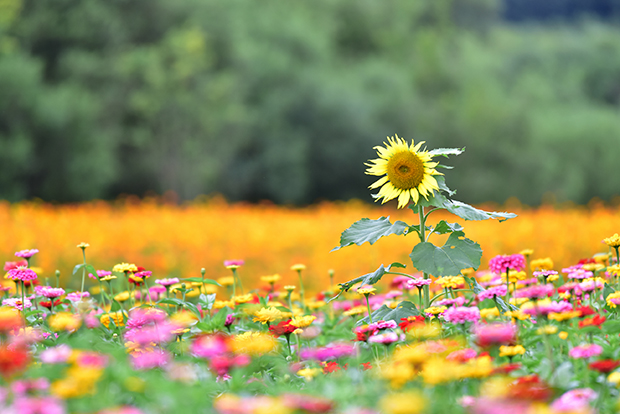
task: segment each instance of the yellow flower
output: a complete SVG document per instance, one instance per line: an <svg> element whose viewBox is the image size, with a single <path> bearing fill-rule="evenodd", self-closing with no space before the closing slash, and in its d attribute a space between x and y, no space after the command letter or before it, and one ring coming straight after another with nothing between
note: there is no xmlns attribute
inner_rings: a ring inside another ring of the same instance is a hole
<svg viewBox="0 0 620 414"><path fill-rule="evenodd" d="M532 255L534 251L532 250L534 249L525 249L521 251L518 253L524 256L527 257L528 257Z"/></svg>
<svg viewBox="0 0 620 414"><path fill-rule="evenodd" d="M253 321L256 322L260 322L263 324L270 323L283 318L282 312L273 306L268 308L263 308L255 313Z"/></svg>
<svg viewBox="0 0 620 414"><path fill-rule="evenodd" d="M294 271L299 271L307 269L305 268L307 267L303 264L293 264L290 269Z"/></svg>
<svg viewBox="0 0 620 414"><path fill-rule="evenodd" d="M563 340L566 340L568 337L568 333L566 331L562 331L558 333L558 337Z"/></svg>
<svg viewBox="0 0 620 414"><path fill-rule="evenodd" d="M85 243L83 242L77 245L78 248L85 249L90 246L88 243Z"/></svg>
<svg viewBox="0 0 620 414"><path fill-rule="evenodd" d="M611 372L607 378L607 381L616 386L618 386L620 383L620 372Z"/></svg>
<svg viewBox="0 0 620 414"><path fill-rule="evenodd" d="M427 150L419 150L425 141L419 142L416 146L413 140L410 145L403 139L395 135L395 137L388 137L388 142L384 143L385 147L378 146L374 147L378 154L379 158L371 160L365 164L368 168L365 174L383 177L371 185L370 189L380 188L375 198L383 203L398 197L398 208L405 208L411 199L416 205L421 195L426 199L433 194L433 190L440 190L434 175L443 175L434 169L440 164L432 161L432 157Z"/></svg>
<svg viewBox="0 0 620 414"><path fill-rule="evenodd" d="M234 283L234 277L230 276L226 276L228 277L222 277L217 279L217 281L220 285L225 287L228 286L232 286Z"/></svg>
<svg viewBox="0 0 620 414"><path fill-rule="evenodd" d="M494 319L500 316L499 310L495 307L496 308L492 308L480 309L480 315L482 319Z"/></svg>
<svg viewBox="0 0 620 414"><path fill-rule="evenodd" d="M618 292L614 292L608 295L606 298L607 305L611 308L616 308L617 304L612 301L612 299L617 299L618 302L620 302L620 291L616 291Z"/></svg>
<svg viewBox="0 0 620 414"><path fill-rule="evenodd" d="M125 325L124 322L125 318L124 314L120 311L116 311L118 312L113 312L101 315L100 320L103 325L107 328L111 327L110 326L110 321L113 321L114 323L117 327L121 327Z"/></svg>
<svg viewBox="0 0 620 414"><path fill-rule="evenodd" d="M241 354L260 355L268 353L274 350L277 346L277 342L274 336L264 333L252 331L247 331L247 332L234 336L230 344L234 353Z"/></svg>
<svg viewBox="0 0 620 414"><path fill-rule="evenodd" d="M539 328L536 331L537 334L542 335L550 335L555 334L558 330L558 328L554 326L550 325L547 325L547 326Z"/></svg>
<svg viewBox="0 0 620 414"><path fill-rule="evenodd" d="M220 300L216 300L213 305L213 309L221 309L225 307L234 308L235 304L235 302L231 301Z"/></svg>
<svg viewBox="0 0 620 414"><path fill-rule="evenodd" d="M420 375L425 383L431 385L435 385L456 380L462 375L462 370L458 363L436 357L432 357L425 362Z"/></svg>
<svg viewBox="0 0 620 414"><path fill-rule="evenodd" d="M246 303L252 300L253 298L252 294L246 294L244 295L238 295L233 297L232 300L233 301L238 304L245 303Z"/></svg>
<svg viewBox="0 0 620 414"><path fill-rule="evenodd" d="M435 283L438 284L444 288L451 288L456 289L460 286L464 284L465 282L464 278L461 276L444 276L446 277L441 277L435 280Z"/></svg>
<svg viewBox="0 0 620 414"><path fill-rule="evenodd" d="M530 266L531 270L535 271L538 270L552 270L554 266L554 261L550 258L549 257L545 258L535 259L531 261Z"/></svg>
<svg viewBox="0 0 620 414"><path fill-rule="evenodd" d="M425 309L424 312L428 314L437 315L443 313L448 308L445 306L432 306L430 307Z"/></svg>
<svg viewBox="0 0 620 414"><path fill-rule="evenodd" d="M527 274L523 271L513 271L509 272L509 282L512 283L516 283L519 281L524 280L527 278ZM503 272L501 276L505 283L506 279L506 274L504 273Z"/></svg>
<svg viewBox="0 0 620 414"><path fill-rule="evenodd" d="M561 321L579 317L581 316L581 312L579 311L568 311L559 313L552 312L548 314L548 319L552 320Z"/></svg>
<svg viewBox="0 0 620 414"><path fill-rule="evenodd" d="M419 392L413 391L404 392L395 394L387 394L380 400L379 404L382 413L389 414L419 414L425 412L426 400Z"/></svg>
<svg viewBox="0 0 620 414"><path fill-rule="evenodd" d="M412 365L404 361L394 361L386 366L382 366L380 370L380 376L384 379L389 380L391 388L401 388L408 382L415 378L415 371Z"/></svg>
<svg viewBox="0 0 620 414"><path fill-rule="evenodd" d="M106 276L99 278L100 281L105 282L110 281L116 279L117 279L117 277L113 275L110 275Z"/></svg>
<svg viewBox="0 0 620 414"><path fill-rule="evenodd" d="M292 285L287 285L282 288L288 292L293 292L291 291L295 290L296 286Z"/></svg>
<svg viewBox="0 0 620 414"><path fill-rule="evenodd" d="M115 265L112 270L115 272L122 272L120 273L127 272L137 272L138 270L137 266L134 264L125 263L122 263Z"/></svg>
<svg viewBox="0 0 620 414"><path fill-rule="evenodd" d="M291 320L290 324L298 328L304 328L309 326L316 318L316 316L312 315L306 315L308 316L303 316L295 317Z"/></svg>
<svg viewBox="0 0 620 414"><path fill-rule="evenodd" d="M274 274L274 275L267 276L263 276L259 279L262 279L260 280L266 283L273 284L280 280L281 278L282 277L278 274Z"/></svg>
<svg viewBox="0 0 620 414"><path fill-rule="evenodd" d="M72 332L76 330L80 327L82 322L80 316L78 315L67 312L59 312L55 314L48 317L48 323L51 329L55 331L63 331Z"/></svg>
<svg viewBox="0 0 620 414"><path fill-rule="evenodd" d="M361 287L357 289L357 291L358 293L365 296L374 295L376 291L376 288L372 287Z"/></svg>
<svg viewBox="0 0 620 414"><path fill-rule="evenodd" d="M620 275L620 265L616 264L617 265L612 265L607 268L607 272L612 276L616 276L616 277Z"/></svg>
<svg viewBox="0 0 620 414"><path fill-rule="evenodd" d="M352 308L348 310L343 312L343 315L348 316L355 316L363 314L368 311L366 306L363 306L359 305L361 306L352 307Z"/></svg>
<svg viewBox="0 0 620 414"><path fill-rule="evenodd" d="M507 316L513 318L514 321L516 319L521 320L525 320L530 319L531 315L528 314L520 310L515 310L517 311L506 311L505 314Z"/></svg>
<svg viewBox="0 0 620 414"><path fill-rule="evenodd" d="M303 377L307 380L311 380L321 372L322 371L318 368L303 368L305 369L298 370L296 374Z"/></svg>
<svg viewBox="0 0 620 414"><path fill-rule="evenodd" d="M620 237L617 232L613 236L603 239L604 243L611 247L618 248L616 247L620 247Z"/></svg>
<svg viewBox="0 0 620 414"><path fill-rule="evenodd" d="M585 270L595 272L605 267L605 265L601 263L585 263L587 264L583 264L582 267Z"/></svg>
<svg viewBox="0 0 620 414"><path fill-rule="evenodd" d="M547 276L547 281L550 282L554 282L558 280L559 280L559 275L555 274Z"/></svg>
<svg viewBox="0 0 620 414"><path fill-rule="evenodd" d="M130 295L128 291L124 291L114 296L114 300L121 302L127 301L130 297Z"/></svg>
<svg viewBox="0 0 620 414"><path fill-rule="evenodd" d="M505 346L500 346L499 351L499 355L500 357L505 356L510 356L523 355L526 351L524 347L522 345L508 346L503 345Z"/></svg>
<svg viewBox="0 0 620 414"><path fill-rule="evenodd" d="M492 360L490 356L480 356L480 357L469 359L461 368L461 373L460 378L483 378L487 377L492 374L493 370L493 364Z"/></svg>
<svg viewBox="0 0 620 414"><path fill-rule="evenodd" d="M308 308L313 310L318 309L326 305L327 304L323 301L311 301L306 304L306 305Z"/></svg>

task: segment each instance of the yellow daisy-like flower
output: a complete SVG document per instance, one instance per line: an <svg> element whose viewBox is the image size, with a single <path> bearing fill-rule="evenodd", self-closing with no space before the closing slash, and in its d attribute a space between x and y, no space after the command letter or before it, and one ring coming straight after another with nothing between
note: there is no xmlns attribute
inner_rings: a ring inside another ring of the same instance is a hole
<svg viewBox="0 0 620 414"><path fill-rule="evenodd" d="M383 198L382 204L398 197L398 208L405 208L411 200L417 204L421 195L426 199L433 194L433 190L440 190L434 175L444 175L434 170L438 163L432 161L432 156L425 150L419 150L425 141L421 141L416 146L413 141L410 145L403 139L395 135L395 137L388 137L388 143L384 142L385 148L380 146L374 147L380 158L372 160L365 164L368 168L365 174L379 176L384 176L369 187L371 189L380 188L376 196L377 200Z"/></svg>
<svg viewBox="0 0 620 414"><path fill-rule="evenodd" d="M316 316L312 315L306 315L308 316L303 316L295 317L290 321L290 325L294 326L298 328L304 328L309 326L316 318Z"/></svg>
<svg viewBox="0 0 620 414"><path fill-rule="evenodd" d="M274 275L263 276L259 279L262 279L260 280L266 283L273 284L280 280L281 278L282 277L278 274L274 274Z"/></svg>
<svg viewBox="0 0 620 414"><path fill-rule="evenodd" d="M374 295L376 291L377 290L373 287L361 287L357 289L357 293L358 293L365 296Z"/></svg>
<svg viewBox="0 0 620 414"><path fill-rule="evenodd" d="M620 237L617 232L613 236L603 239L604 243L611 247L618 248L616 247L620 247Z"/></svg>
<svg viewBox="0 0 620 414"><path fill-rule="evenodd" d="M265 324L269 322L270 323L283 318L282 312L273 306L268 308L263 308L255 313L254 316L253 321L258 322Z"/></svg>
<svg viewBox="0 0 620 414"><path fill-rule="evenodd" d="M305 268L307 267L303 264L293 264L290 269L294 271L299 271L307 269Z"/></svg>
<svg viewBox="0 0 620 414"><path fill-rule="evenodd" d="M113 271L122 273L125 272L137 272L138 270L137 266L135 264L131 264L123 262L123 263L118 264L113 267Z"/></svg>
<svg viewBox="0 0 620 414"><path fill-rule="evenodd" d="M499 357L505 356L511 356L522 355L526 352L525 348L521 345L517 345L513 346L500 346L499 350L500 352Z"/></svg>

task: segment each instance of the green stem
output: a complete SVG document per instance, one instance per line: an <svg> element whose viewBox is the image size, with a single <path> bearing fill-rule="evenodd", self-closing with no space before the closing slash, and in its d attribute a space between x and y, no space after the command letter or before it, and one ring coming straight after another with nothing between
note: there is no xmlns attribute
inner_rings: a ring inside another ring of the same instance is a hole
<svg viewBox="0 0 620 414"><path fill-rule="evenodd" d="M616 264L620 265L620 253L619 251L620 247L614 247L616 252L616 257L617 261Z"/></svg>
<svg viewBox="0 0 620 414"><path fill-rule="evenodd" d="M422 302L423 298L422 293L422 287L418 287L419 304L420 308L422 306ZM423 311L423 310L424 309L420 310Z"/></svg>
<svg viewBox="0 0 620 414"><path fill-rule="evenodd" d="M81 292L84 292L85 277L86 271L86 267L85 252L85 248L82 248L83 258L83 271L81 287Z"/></svg>
<svg viewBox="0 0 620 414"><path fill-rule="evenodd" d="M507 288L506 297L506 302L509 303L510 297L509 280L509 268L506 268L506 290Z"/></svg>
<svg viewBox="0 0 620 414"><path fill-rule="evenodd" d="M426 217L424 213L424 206L418 206L419 220L419 234L421 242L426 242L426 227L425 225ZM429 287L430 286L426 285L423 287L424 291L424 309L429 308L430 291ZM429 279L429 273L423 272L424 279Z"/></svg>
<svg viewBox="0 0 620 414"><path fill-rule="evenodd" d="M372 324L373 323L372 318L372 314L371 309L369 303L369 295L365 295L369 317L370 324Z"/></svg>
<svg viewBox="0 0 620 414"><path fill-rule="evenodd" d="M305 291L304 289L302 275L301 276L302 271L301 270L297 270L299 280L300 288L300 295L302 307L305 313L306 308L305 303Z"/></svg>

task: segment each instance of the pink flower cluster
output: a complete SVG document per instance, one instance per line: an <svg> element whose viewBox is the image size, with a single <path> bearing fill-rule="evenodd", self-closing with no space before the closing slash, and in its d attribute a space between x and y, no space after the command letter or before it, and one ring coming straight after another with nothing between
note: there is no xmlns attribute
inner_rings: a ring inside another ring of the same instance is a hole
<svg viewBox="0 0 620 414"><path fill-rule="evenodd" d="M211 370L220 378L226 378L229 372L232 368L245 366L249 364L251 360L249 356L244 354L234 356L229 348L227 337L220 334L203 335L196 338L190 346L190 350L193 355L207 359Z"/></svg>
<svg viewBox="0 0 620 414"><path fill-rule="evenodd" d="M563 301L552 301L548 303L538 303L537 305L530 308L524 308L522 309L524 313L534 316L539 315L547 315L550 313L560 313L570 311L574 308L572 306L570 303Z"/></svg>
<svg viewBox="0 0 620 414"><path fill-rule="evenodd" d="M516 326L510 323L494 323L492 324L481 324L476 326L473 331L475 339L475 341L479 346L484 348L495 345L503 345L515 343L517 332Z"/></svg>
<svg viewBox="0 0 620 414"><path fill-rule="evenodd" d="M389 345L400 340L405 340L405 335L403 334L399 335L392 331L388 331L390 332L379 333L369 337L368 342L372 343L376 343L385 345Z"/></svg>
<svg viewBox="0 0 620 414"><path fill-rule="evenodd" d="M27 309L32 307L32 303L29 299L25 298L23 304L21 299L15 298L8 298L10 299L5 299L2 301L2 305L5 306L10 306L20 311Z"/></svg>
<svg viewBox="0 0 620 414"><path fill-rule="evenodd" d="M502 297L506 295L507 291L507 289L505 285L501 285L493 287L492 287L485 290L485 291L481 292L477 295L479 300L481 301L487 299L492 299L495 297Z"/></svg>
<svg viewBox="0 0 620 414"><path fill-rule="evenodd" d="M450 298L441 300L434 303L434 306L462 306L464 305L466 301L465 297L460 296L456 298Z"/></svg>
<svg viewBox="0 0 620 414"><path fill-rule="evenodd" d="M36 295L45 297L49 299L54 299L59 297L65 294L65 290L61 288L54 288L50 286L35 286L35 293Z"/></svg>
<svg viewBox="0 0 620 414"><path fill-rule="evenodd" d="M445 321L452 323L456 323L463 324L469 322L477 322L480 318L480 312L478 307L473 307L460 306L454 307L448 309L441 315Z"/></svg>
<svg viewBox="0 0 620 414"><path fill-rule="evenodd" d="M14 280L29 281L37 279L37 274L32 270L26 267L22 266L15 268L8 271L8 279Z"/></svg>
<svg viewBox="0 0 620 414"><path fill-rule="evenodd" d="M507 269L511 269L516 271L520 271L525 269L526 264L524 255L519 254L515 254L511 255L499 255L493 258L489 262L489 269L493 272L497 274L505 273Z"/></svg>
<svg viewBox="0 0 620 414"><path fill-rule="evenodd" d="M25 260L22 260L13 262L9 261L5 262L4 269L4 271L8 271L7 272L12 269L14 269L21 266L27 267L28 266L28 262Z"/></svg>
<svg viewBox="0 0 620 414"><path fill-rule="evenodd" d="M598 395L595 391L589 388L582 388L580 389L574 389L565 393L551 404L551 407L554 412L563 413L586 413L593 412L590 408L590 403L597 399Z"/></svg>
<svg viewBox="0 0 620 414"><path fill-rule="evenodd" d="M320 361L326 361L332 359L336 359L341 358L347 356L351 356L355 355L356 351L352 345L346 344L333 344L323 347L313 348L309 348L303 349L300 353L300 357L307 360L312 359Z"/></svg>
<svg viewBox="0 0 620 414"><path fill-rule="evenodd" d="M39 252L39 250L37 249L28 249L26 250L22 250L15 253L15 256L23 258L28 259L35 255L35 254Z"/></svg>
<svg viewBox="0 0 620 414"><path fill-rule="evenodd" d="M601 346L596 344L583 344L585 345L580 345L573 348L568 352L570 357L579 359L580 358L584 359L600 355L603 350Z"/></svg>
<svg viewBox="0 0 620 414"><path fill-rule="evenodd" d="M514 292L514 297L519 298L541 299L543 298L552 296L554 292L554 286L546 284L544 285L537 285L531 286L527 288L520 289Z"/></svg>

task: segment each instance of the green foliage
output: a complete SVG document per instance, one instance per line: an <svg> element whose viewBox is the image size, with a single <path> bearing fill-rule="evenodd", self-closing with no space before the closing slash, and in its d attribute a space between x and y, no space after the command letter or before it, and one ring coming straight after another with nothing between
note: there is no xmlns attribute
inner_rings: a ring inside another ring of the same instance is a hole
<svg viewBox="0 0 620 414"><path fill-rule="evenodd" d="M410 227L408 224L402 221L397 221L393 224L389 221L389 217L382 217L376 220L364 218L352 224L349 228L342 232L339 246L335 247L332 251L354 244L361 245L366 242L373 244L380 238L392 234L402 235L407 233Z"/></svg>
<svg viewBox="0 0 620 414"><path fill-rule="evenodd" d="M414 266L419 270L435 276L452 276L459 275L462 269L471 268L477 269L480 265L480 261L482 254L482 250L479 244L471 240L464 237L464 232L458 231L450 234L447 241L442 247L438 247L428 242L419 243L414 247L410 257Z"/></svg>
<svg viewBox="0 0 620 414"><path fill-rule="evenodd" d="M120 193L174 190L183 200L218 191L233 200L267 198L277 202L306 203L320 199L370 198L364 189L371 181L360 173L378 138L397 133L408 139L427 140L434 147L466 145L471 155L454 164L465 172L448 178L465 195L464 202L499 201L515 196L525 203L538 204L547 193L560 200L587 201L596 195L607 200L617 193L616 160L613 151L620 129L617 113L620 102L620 35L613 25L589 21L541 26L508 26L499 20L499 0L454 0L439 4L434 0L334 1L282 3L275 0L223 2L215 0L55 1L5 0L0 8L0 199L40 198L62 201L114 197Z"/></svg>

